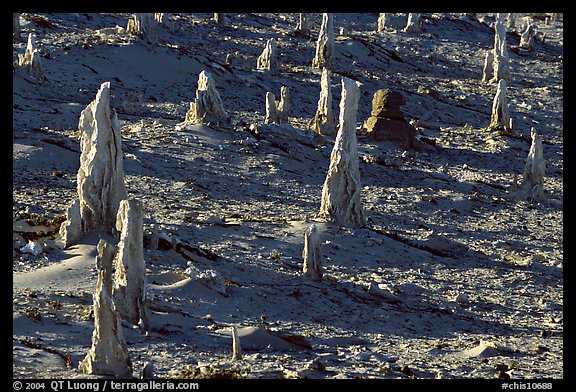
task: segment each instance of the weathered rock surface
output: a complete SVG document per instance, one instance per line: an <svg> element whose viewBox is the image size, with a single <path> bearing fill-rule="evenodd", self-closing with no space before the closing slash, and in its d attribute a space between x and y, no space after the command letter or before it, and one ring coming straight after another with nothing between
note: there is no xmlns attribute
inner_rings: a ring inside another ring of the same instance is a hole
<svg viewBox="0 0 576 392"><path fill-rule="evenodd" d="M205 70L199 74L198 86L196 92L196 97L195 101L190 103L190 108L186 114L185 123L200 124L198 123L205 124L211 122L219 123L228 121L230 117L223 107L222 101L216 87L215 81L211 73Z"/></svg>

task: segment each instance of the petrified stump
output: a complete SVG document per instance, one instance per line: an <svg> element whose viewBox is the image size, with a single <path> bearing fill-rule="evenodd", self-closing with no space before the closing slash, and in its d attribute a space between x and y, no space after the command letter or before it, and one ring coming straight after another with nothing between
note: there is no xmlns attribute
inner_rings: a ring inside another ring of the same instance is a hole
<svg viewBox="0 0 576 392"><path fill-rule="evenodd" d="M492 108L491 119L490 123L488 127L490 129L497 130L512 131L510 124L511 124L510 119L508 112L508 106L506 93L507 85L506 81L502 79L498 82L498 86L493 102Z"/></svg>
<svg viewBox="0 0 576 392"><path fill-rule="evenodd" d="M288 123L290 107L289 91L287 86L281 86L280 96L280 100L276 104L277 113L278 119L278 123Z"/></svg>
<svg viewBox="0 0 576 392"><path fill-rule="evenodd" d="M143 206L140 201L133 199L126 199L121 201L117 217L116 228L120 233L120 240L118 244L118 251L115 258L114 290L113 295L119 317L137 326L141 318L146 330L148 322L147 313L145 306L145 279L146 269L143 250Z"/></svg>
<svg viewBox="0 0 576 392"><path fill-rule="evenodd" d="M531 130L531 136L532 142L526 162L522 180L519 186L518 193L519 196L524 199L535 202L540 202L544 200L544 189L545 161L543 155L543 150L541 138L536 132L533 127Z"/></svg>
<svg viewBox="0 0 576 392"><path fill-rule="evenodd" d="M309 122L308 127L318 134L327 135L334 135L336 132L336 125L335 116L332 110L332 99L330 77L330 72L327 68L323 68L322 73L320 94L316 113L313 119Z"/></svg>
<svg viewBox="0 0 576 392"><path fill-rule="evenodd" d="M498 12L494 26L495 30L495 35L493 53L494 53L493 66L493 75L492 82L499 82L502 78L508 83L510 82L509 63L509 56L506 44L505 14Z"/></svg>
<svg viewBox="0 0 576 392"><path fill-rule="evenodd" d="M128 34L135 35L139 36L147 42L154 45L157 41L157 25L158 23L154 13L134 13L130 18L127 25L126 32Z"/></svg>
<svg viewBox="0 0 576 392"><path fill-rule="evenodd" d="M26 50L24 55L19 55L18 65L22 67L28 67L31 75L32 76L39 81L42 82L45 78L43 71L42 63L40 55L36 47L34 39L32 33L29 33L27 43Z"/></svg>
<svg viewBox="0 0 576 392"><path fill-rule="evenodd" d="M80 156L80 167L77 174L77 186L78 202L74 201L68 211L67 220L62 223L60 232L66 247L73 243L90 231L97 229L102 229L111 234L115 224L120 201L126 198L126 190L124 177L120 127L115 110L110 107L110 82L103 82L95 98L82 112L79 121L81 155Z"/></svg>
<svg viewBox="0 0 576 392"><path fill-rule="evenodd" d="M105 375L120 378L128 378L132 376L132 365L125 340L123 336L121 327L112 298L112 262L117 248L101 239L97 246L98 252L96 263L98 270L98 281L94 296L94 329L92 337L92 346L84 359L80 363L78 368L86 374Z"/></svg>
<svg viewBox="0 0 576 392"><path fill-rule="evenodd" d="M310 37L310 32L308 24L308 14L306 13L299 13L299 20L297 24L296 28L294 32L295 35L306 39Z"/></svg>
<svg viewBox="0 0 576 392"><path fill-rule="evenodd" d="M492 78L493 74L493 65L494 53L493 49L491 49L486 51L483 69L482 76L482 82L490 82Z"/></svg>
<svg viewBox="0 0 576 392"><path fill-rule="evenodd" d="M266 116L264 122L265 124L269 124L278 123L278 115L276 106L275 95L271 92L267 92L266 95Z"/></svg>
<svg viewBox="0 0 576 392"><path fill-rule="evenodd" d="M321 281L323 276L322 267L322 257L320 249L320 243L316 225L313 224L309 226L304 235L304 247L302 255L304 261L303 266L303 276L317 281Z"/></svg>
<svg viewBox="0 0 576 392"><path fill-rule="evenodd" d="M213 122L217 123L222 122L226 122L230 117L224 109L219 93L216 89L216 85L213 77L211 73L205 70L199 74L198 86L196 92L196 97L195 101L190 103L190 108L186 114L185 122L189 123L198 124L198 123L205 124L209 122Z"/></svg>
<svg viewBox="0 0 576 392"><path fill-rule="evenodd" d="M404 115L400 107L405 104L405 100L402 95L398 92L387 89L382 89L375 92L372 102L372 108L371 115L364 123L368 136L374 140L379 141L388 141L393 142L403 148L408 149L414 149L416 142L416 130L409 122L404 119Z"/></svg>
<svg viewBox="0 0 576 392"><path fill-rule="evenodd" d="M366 222L361 203L361 190L356 133L356 120L361 83L348 78L342 78L342 89L340 105L340 118L339 128L331 155L330 164L323 188L319 217L339 225L364 226Z"/></svg>
<svg viewBox="0 0 576 392"><path fill-rule="evenodd" d="M407 23L404 29L402 30L405 32L416 33L421 31L421 25L420 14L418 13L409 13L408 16Z"/></svg>
<svg viewBox="0 0 576 392"><path fill-rule="evenodd" d="M257 69L260 70L268 71L275 74L278 70L278 64L276 50L276 43L274 38L272 38L267 41L264 49L262 53L257 60Z"/></svg>
<svg viewBox="0 0 576 392"><path fill-rule="evenodd" d="M379 15L377 23L377 32L384 32L386 31L386 27L390 24L389 19L389 14L385 13L379 13Z"/></svg>
<svg viewBox="0 0 576 392"><path fill-rule="evenodd" d="M332 70L332 59L334 51L334 42L333 19L333 13L323 13L322 22L319 35L317 42L315 56L312 62L312 67L320 69L324 67Z"/></svg>

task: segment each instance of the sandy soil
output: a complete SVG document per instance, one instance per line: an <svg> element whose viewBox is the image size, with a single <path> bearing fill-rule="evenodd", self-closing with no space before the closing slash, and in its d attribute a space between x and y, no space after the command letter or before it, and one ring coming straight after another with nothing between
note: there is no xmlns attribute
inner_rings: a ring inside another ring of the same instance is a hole
<svg viewBox="0 0 576 392"><path fill-rule="evenodd" d="M78 117L104 81L111 81L112 102L121 124L128 196L144 201L146 243L154 225L160 225L165 248L145 250L148 290L154 330L148 334L126 324L123 329L137 378L144 363L152 363L157 377L227 376L259 378L563 378L563 20L533 19L543 40L536 40L532 51L517 51L519 33L508 28L512 80L508 89L510 114L514 119L516 137L486 131L496 85L480 83L485 50L492 48L494 14L481 14L475 19L456 14L423 14L423 33L403 33L407 14L393 14L390 31L376 33L377 14L335 14L334 29L347 28L347 34L337 34L332 82L333 108L338 113L341 74L362 82L357 126L369 117L373 92L384 87L401 92L405 98L404 115L415 124L424 149L406 152L390 143L371 141L358 129L362 199L369 223L365 228L337 227L315 219L334 138L316 138L305 126L316 110L321 71L310 68L322 15L310 14L311 40L292 36L298 14L230 14L230 26L215 26L211 14L169 14L169 26L161 26L155 47L137 37L114 34L115 25L125 27L130 14L21 14L23 42L13 44L15 53L23 54L28 33L34 32L47 81L39 85L23 67L13 71L13 376L20 378L84 378L77 368L90 346L93 328L92 297L96 283L95 234L67 249L59 249L56 231L68 204L76 197L76 175L79 165ZM212 71L225 108L233 116L230 126L181 126L196 88L199 72ZM546 162L545 203L516 200L510 191L527 158L531 126L542 135ZM316 223L321 236L325 279L318 283L302 279L303 233L310 223ZM281 85L290 87L291 108L289 125L263 125L267 90L279 97ZM280 68L278 76L256 70L256 60L270 37L276 37ZM232 361L231 326L238 327L244 358ZM387 301L366 292L370 284L388 288L399 301ZM36 253L29 240L41 246ZM176 250L168 245L175 238Z"/></svg>

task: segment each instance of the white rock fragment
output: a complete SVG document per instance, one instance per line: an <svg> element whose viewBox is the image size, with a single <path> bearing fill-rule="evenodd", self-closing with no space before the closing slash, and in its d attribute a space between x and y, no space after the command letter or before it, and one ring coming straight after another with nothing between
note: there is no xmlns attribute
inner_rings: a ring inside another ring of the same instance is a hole
<svg viewBox="0 0 576 392"><path fill-rule="evenodd" d="M332 69L332 59L334 51L334 42L333 19L333 13L323 13L321 26L319 36L317 42L315 55L312 62L312 67L320 69L323 68Z"/></svg>
<svg viewBox="0 0 576 392"><path fill-rule="evenodd" d="M377 32L385 32L387 27L390 23L389 19L389 14L387 13L379 13L377 24Z"/></svg>
<svg viewBox="0 0 576 392"><path fill-rule="evenodd" d="M92 337L92 345L86 356L79 364L78 368L86 374L103 375L112 376L118 378L128 378L132 376L132 365L125 340L123 336L122 329L112 298L112 263L116 250L115 246L101 240L97 245L98 253L96 260L98 272L98 282L93 298L94 322L94 329Z"/></svg>
<svg viewBox="0 0 576 392"><path fill-rule="evenodd" d="M303 276L317 281L322 281L323 274L322 269L322 257L320 249L320 242L316 225L312 224L307 229L304 235L304 247L302 255L304 261L303 266Z"/></svg>
<svg viewBox="0 0 576 392"><path fill-rule="evenodd" d="M274 124L278 123L278 115L276 107L276 103L274 94L270 92L266 92L266 116L264 122L266 124Z"/></svg>
<svg viewBox="0 0 576 392"><path fill-rule="evenodd" d="M235 326L232 326L232 360L238 360L242 359L240 340Z"/></svg>
<svg viewBox="0 0 576 392"><path fill-rule="evenodd" d="M280 95L280 101L276 105L278 119L278 123L288 123L289 118L290 104L289 91L287 86L281 86Z"/></svg>
<svg viewBox="0 0 576 392"><path fill-rule="evenodd" d="M267 40L265 47L262 53L257 60L257 69L259 70L268 71L275 74L278 70L278 63L276 49L276 43L275 38L270 38L272 39Z"/></svg>
<svg viewBox="0 0 576 392"><path fill-rule="evenodd" d="M531 137L532 141L529 153L526 162L522 179L518 189L517 195L524 199L534 202L540 202L544 201L544 188L545 166L545 161L543 155L543 150L541 137L532 127L531 132Z"/></svg>
<svg viewBox="0 0 576 392"><path fill-rule="evenodd" d="M373 296L383 300L386 302L394 304L400 302L400 300L397 295L392 292L388 287L381 285L377 284L374 282L370 282L366 291Z"/></svg>
<svg viewBox="0 0 576 392"><path fill-rule="evenodd" d="M526 29L521 35L519 47L524 49L528 49L528 50L532 49L533 42L533 38L535 33L535 26L534 24L529 22L526 28Z"/></svg>
<svg viewBox="0 0 576 392"><path fill-rule="evenodd" d="M115 258L115 270L113 296L117 309L118 314L122 319L130 322L134 325L138 325L141 319L146 328L148 320L146 316L145 301L146 292L145 281L146 268L143 250L143 206L140 201L133 199L125 199L120 202L116 224L116 228L120 233L120 239L118 245L118 251Z"/></svg>
<svg viewBox="0 0 576 392"><path fill-rule="evenodd" d="M130 18L127 25L126 32L127 34L139 36L147 42L151 44L157 44L157 21L154 13L134 13Z"/></svg>
<svg viewBox="0 0 576 392"><path fill-rule="evenodd" d="M310 36L310 31L308 23L308 14L306 13L299 13L299 20L297 24L297 26L294 32L295 35L301 37L305 38L309 38Z"/></svg>
<svg viewBox="0 0 576 392"><path fill-rule="evenodd" d="M493 62L493 76L492 81L498 82L502 79L506 80L507 83L510 83L509 63L509 56L507 48L506 40L505 17L506 14L498 12L494 26L495 30L495 36L493 52L494 57Z"/></svg>
<svg viewBox="0 0 576 392"><path fill-rule="evenodd" d="M487 83L491 81L493 74L493 61L494 57L493 53L493 49L489 49L491 50L486 51L482 75L482 82L483 82Z"/></svg>
<svg viewBox="0 0 576 392"><path fill-rule="evenodd" d="M403 30L405 32L413 33L417 33L421 31L421 23L420 14L418 13L409 13L408 16L407 23Z"/></svg>
<svg viewBox="0 0 576 392"><path fill-rule="evenodd" d="M316 114L309 124L309 128L318 134L327 135L334 135L336 132L336 121L334 113L333 115L332 105L331 82L330 72L327 68L323 68L322 73L320 86L321 86L319 99L318 102Z"/></svg>
<svg viewBox="0 0 576 392"><path fill-rule="evenodd" d="M18 65L22 67L28 67L31 75L36 79L41 82L45 80L41 58L39 53L36 47L34 39L32 33L29 33L28 38L26 49L24 55L19 55Z"/></svg>
<svg viewBox="0 0 576 392"><path fill-rule="evenodd" d="M340 121L339 128L331 155L330 164L323 187L319 217L339 225L364 226L366 222L361 203L361 190L356 133L356 120L361 83L345 77L342 80L342 89L340 105Z"/></svg>
<svg viewBox="0 0 576 392"><path fill-rule="evenodd" d="M115 225L120 201L126 198L126 190L124 176L120 126L115 110L110 107L110 82L103 82L95 98L81 113L79 122L81 155L80 156L80 167L77 174L77 190L79 203L73 202L67 213L67 220L63 222L60 231L66 247L88 232L101 229L111 233Z"/></svg>
<svg viewBox="0 0 576 392"><path fill-rule="evenodd" d="M43 251L43 250L42 246L38 243L33 241L29 241L26 245L20 248L21 253L27 253L36 256L40 255Z"/></svg>
<svg viewBox="0 0 576 392"><path fill-rule="evenodd" d="M216 88L215 80L210 72L203 70L199 75L198 86L196 92L196 97L195 101L190 103L190 108L186 114L185 123L200 124L206 124L209 122L219 123L228 121L230 117L224 109L221 98Z"/></svg>
<svg viewBox="0 0 576 392"><path fill-rule="evenodd" d="M491 119L488 129L497 129L507 131L511 131L510 126L510 118L508 112L508 107L507 98L506 94L507 84L505 79L501 79L498 84L498 87L494 98L492 108Z"/></svg>

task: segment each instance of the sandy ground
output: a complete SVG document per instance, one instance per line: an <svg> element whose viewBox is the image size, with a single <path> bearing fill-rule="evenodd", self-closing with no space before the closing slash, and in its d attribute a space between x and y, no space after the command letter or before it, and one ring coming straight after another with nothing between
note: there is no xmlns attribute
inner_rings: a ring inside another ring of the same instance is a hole
<svg viewBox="0 0 576 392"><path fill-rule="evenodd" d="M169 14L169 26L160 26L158 45L153 46L136 37L114 34L116 24L125 28L129 14L21 14L23 42L14 44L14 53L24 54L27 33L34 32L47 81L39 85L22 67L14 69L13 80L13 376L19 378L84 378L77 368L90 346L93 328L92 297L96 283L95 252L96 234L67 249L60 249L55 232L68 204L76 197L76 175L79 165L78 117L103 81L111 81L112 102L121 124L128 196L144 201L145 243L157 224L167 244L175 239L178 248L144 249L153 329L149 334L127 324L123 328L136 378L145 362L153 363L156 377L339 378L563 378L563 20L533 19L545 39L535 41L533 51L511 51L509 106L516 137L486 131L496 85L480 83L485 50L494 45L493 14L481 14L475 19L456 14L423 14L423 33L403 33L407 14L393 14L391 29L377 34L374 14L335 14L335 30L345 27L348 33L336 35L334 74L332 78L333 109L338 113L341 74L362 82L357 126L369 117L373 92L386 87L405 96L404 116L415 124L425 149L407 152L389 143L372 141L358 130L362 200L369 221L365 228L338 227L315 219L334 137L316 138L304 125L315 115L321 71L310 68L322 15L310 13L311 39L292 36L298 14L230 14L230 26L215 26L211 14ZM233 117L226 127L180 126L194 94L200 71L212 71L225 108ZM509 190L522 173L528 152L531 126L542 135L546 162L545 203L516 200ZM315 222L321 236L325 280L315 283L302 278L303 232ZM291 90L290 124L263 125L267 90L279 97L283 84ZM278 76L256 70L256 60L270 37L276 37L280 66ZM367 293L368 284L386 286L399 300L392 303ZM232 362L231 326L238 327L244 358ZM511 49L519 45L519 34L509 27L506 41ZM225 63L227 53L234 58L230 66Z"/></svg>

